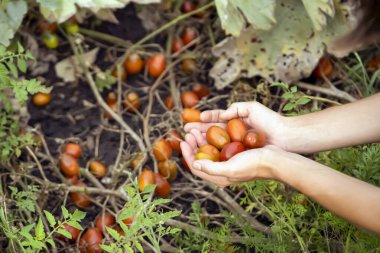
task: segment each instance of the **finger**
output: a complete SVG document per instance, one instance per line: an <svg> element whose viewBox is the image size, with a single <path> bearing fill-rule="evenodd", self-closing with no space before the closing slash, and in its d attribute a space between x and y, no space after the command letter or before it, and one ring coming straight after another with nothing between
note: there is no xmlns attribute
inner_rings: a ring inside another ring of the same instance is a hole
<svg viewBox="0 0 380 253"><path fill-rule="evenodd" d="M252 108L252 102L237 102L239 103L234 103L226 110L220 113L219 117L221 118L219 119L226 121L235 118L245 118L249 116L249 111L251 106Z"/></svg>
<svg viewBox="0 0 380 253"><path fill-rule="evenodd" d="M211 122L215 122L215 123L219 122L223 122L225 121L220 119L220 114L225 111L223 110L208 110L210 111L205 111L201 113L200 117L201 121L206 123Z"/></svg>
<svg viewBox="0 0 380 253"><path fill-rule="evenodd" d="M207 142L206 139L205 139L200 131L196 129L192 129L190 132L194 137L197 142L199 148L200 147L204 145L208 143Z"/></svg>
<svg viewBox="0 0 380 253"><path fill-rule="evenodd" d="M228 167L226 162L215 162L208 160L203 159L205 160L198 160L193 163L193 169L195 170L199 170L208 174L211 175L216 176L231 177L234 175L231 175L233 170L226 167Z"/></svg>
<svg viewBox="0 0 380 253"><path fill-rule="evenodd" d="M195 158L193 151L188 142L186 142L182 141L180 144L181 149L183 158L184 158L186 162L189 165L190 169L192 165Z"/></svg>
<svg viewBox="0 0 380 253"><path fill-rule="evenodd" d="M228 178L221 176L213 176L201 171L197 170L192 170L193 175L197 176L207 181L217 185L221 187L224 187L230 185L231 183Z"/></svg>
<svg viewBox="0 0 380 253"><path fill-rule="evenodd" d="M196 129L200 131L201 132L205 132L212 126L219 126L223 128L227 127L226 126L226 124L222 123L189 123L184 126L184 130L187 132L189 132L193 129Z"/></svg>
<svg viewBox="0 0 380 253"><path fill-rule="evenodd" d="M185 140L187 144L188 144L192 151L194 153L197 148L197 142L195 138L192 134L186 134L185 136Z"/></svg>

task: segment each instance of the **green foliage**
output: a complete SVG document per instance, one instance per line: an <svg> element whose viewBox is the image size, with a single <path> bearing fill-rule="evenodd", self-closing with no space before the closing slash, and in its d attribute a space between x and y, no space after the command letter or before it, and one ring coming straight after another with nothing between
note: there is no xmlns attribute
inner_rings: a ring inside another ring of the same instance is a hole
<svg viewBox="0 0 380 253"><path fill-rule="evenodd" d="M2 8L0 8L0 29L1 33L0 40L0 46L9 46L11 40L21 24L24 16L27 12L27 2L24 0L13 0L11 1L2 1Z"/></svg>
<svg viewBox="0 0 380 253"><path fill-rule="evenodd" d="M101 92L105 89L109 89L115 84L117 80L112 75L110 70L108 70L108 71L100 73L96 75L96 79L95 81L96 85L100 92Z"/></svg>
<svg viewBox="0 0 380 253"><path fill-rule="evenodd" d="M35 212L36 201L38 197L38 192L39 190L37 186L33 185L28 185L25 190L21 191L19 191L17 187L9 186L9 187L11 191L11 197L15 202L17 208L21 210L25 209L33 213Z"/></svg>
<svg viewBox="0 0 380 253"><path fill-rule="evenodd" d="M160 252L160 241L163 236L168 235L174 235L181 231L179 229L164 225L168 220L180 215L181 211L172 211L164 212L157 208L161 205L169 203L171 199L152 199L154 193L155 187L154 185L148 185L141 194L139 193L137 180L133 180L133 186L126 186L125 189L129 199L121 213L117 218L117 222L123 230L124 235L120 235L117 231L107 226L107 230L112 238L111 242L101 245L102 249L107 252L143 252L141 244L147 238L154 248L156 252ZM122 221L128 218L133 218L133 223L129 226Z"/></svg>

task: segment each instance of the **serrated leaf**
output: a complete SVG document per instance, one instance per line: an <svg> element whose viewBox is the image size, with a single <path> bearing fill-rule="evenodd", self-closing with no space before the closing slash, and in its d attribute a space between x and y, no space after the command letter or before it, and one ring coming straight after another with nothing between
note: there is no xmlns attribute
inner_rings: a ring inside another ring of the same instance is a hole
<svg viewBox="0 0 380 253"><path fill-rule="evenodd" d="M290 89L290 91L294 93L297 92L297 86L292 86Z"/></svg>
<svg viewBox="0 0 380 253"><path fill-rule="evenodd" d="M308 0L302 0L302 1L307 12L313 24L315 30L318 31L322 30L323 26L327 25L327 16L332 17L333 17L335 13L335 9L334 2L333 0L316 0L312 1Z"/></svg>
<svg viewBox="0 0 380 253"><path fill-rule="evenodd" d="M56 245L53 239L49 238L45 240L47 241L46 242L52 246L54 248L56 248Z"/></svg>
<svg viewBox="0 0 380 253"><path fill-rule="evenodd" d="M270 84L270 87L280 87L286 89L288 89L289 85L287 83L279 82L274 82Z"/></svg>
<svg viewBox="0 0 380 253"><path fill-rule="evenodd" d="M107 232L117 241L119 241L121 239L121 235L114 229L110 227L106 227Z"/></svg>
<svg viewBox="0 0 380 253"><path fill-rule="evenodd" d="M46 235L43 224L41 217L40 217L36 226L35 232L35 236L36 240L41 241L44 239L45 239Z"/></svg>
<svg viewBox="0 0 380 253"><path fill-rule="evenodd" d="M66 230L61 228L62 229L59 229L56 231L57 233L62 235L69 239L73 238L72 237L71 233Z"/></svg>
<svg viewBox="0 0 380 253"><path fill-rule="evenodd" d="M226 33L226 34L230 34L234 36L238 36L244 26L245 22L244 18L241 14L239 10L235 7L232 1L224 0L215 0L215 3L219 18L221 22L221 24Z"/></svg>
<svg viewBox="0 0 380 253"><path fill-rule="evenodd" d="M296 105L292 103L288 103L283 107L283 111L288 111L293 110L296 106Z"/></svg>
<svg viewBox="0 0 380 253"><path fill-rule="evenodd" d="M70 213L68 211L65 206L61 206L62 212L62 216L63 214L64 219L68 219L70 217Z"/></svg>
<svg viewBox="0 0 380 253"><path fill-rule="evenodd" d="M79 210L75 210L73 214L72 215L72 219L76 221L81 221L84 217L85 219L86 214L87 213Z"/></svg>
<svg viewBox="0 0 380 253"><path fill-rule="evenodd" d="M17 78L18 76L18 71L12 60L5 62L8 68L11 72L13 76Z"/></svg>
<svg viewBox="0 0 380 253"><path fill-rule="evenodd" d="M17 58L17 66L20 70L21 72L26 73L27 69L27 65L25 60L21 58Z"/></svg>
<svg viewBox="0 0 380 253"><path fill-rule="evenodd" d="M148 184L150 185L146 185L142 192L142 194L147 194L153 192L155 189L156 185L152 184Z"/></svg>
<svg viewBox="0 0 380 253"><path fill-rule="evenodd" d="M113 253L114 251L114 247L110 245L106 245L102 244L101 243L100 248L107 252Z"/></svg>
<svg viewBox="0 0 380 253"><path fill-rule="evenodd" d="M289 91L287 92L286 92L282 94L282 98L286 99L290 99L294 97L295 95L295 94Z"/></svg>
<svg viewBox="0 0 380 253"><path fill-rule="evenodd" d="M68 221L67 224L79 230L83 230L83 228L77 221L71 220L72 221Z"/></svg>
<svg viewBox="0 0 380 253"><path fill-rule="evenodd" d="M49 212L45 210L44 211L45 215L49 223L50 227L54 228L56 224L56 221L54 216Z"/></svg>
<svg viewBox="0 0 380 253"><path fill-rule="evenodd" d="M138 250L138 251L143 253L144 251L142 245L137 241L135 241L134 244Z"/></svg>
<svg viewBox="0 0 380 253"><path fill-rule="evenodd" d="M306 97L302 97L300 98L296 101L297 106L298 105L304 105L310 102L312 100Z"/></svg>

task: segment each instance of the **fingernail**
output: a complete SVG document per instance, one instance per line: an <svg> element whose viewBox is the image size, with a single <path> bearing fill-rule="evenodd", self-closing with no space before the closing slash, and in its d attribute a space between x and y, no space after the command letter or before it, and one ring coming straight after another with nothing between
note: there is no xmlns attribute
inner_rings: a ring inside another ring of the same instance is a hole
<svg viewBox="0 0 380 253"><path fill-rule="evenodd" d="M196 170L201 170L201 165L199 163L195 162L194 164L193 162L193 168Z"/></svg>

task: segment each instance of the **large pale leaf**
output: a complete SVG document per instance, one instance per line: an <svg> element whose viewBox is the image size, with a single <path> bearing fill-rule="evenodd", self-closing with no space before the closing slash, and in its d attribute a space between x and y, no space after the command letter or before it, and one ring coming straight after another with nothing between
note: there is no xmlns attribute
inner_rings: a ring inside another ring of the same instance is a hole
<svg viewBox="0 0 380 253"><path fill-rule="evenodd" d="M253 1L249 0L215 0L217 10L222 26L226 33L234 36L238 36L242 30L246 25L246 21L255 28L258 29L269 30L275 21L274 14L275 4L275 0L257 0Z"/></svg>
<svg viewBox="0 0 380 253"><path fill-rule="evenodd" d="M325 43L329 43L341 35L348 29L344 15L341 11L337 11L336 15L332 18L327 17L327 26L321 31L315 34L313 23L310 18L304 7L299 0L276 0L275 16L278 22L269 30L258 30L251 27L246 28L239 37L230 37L216 45L213 49L213 54L219 58L209 74L215 79L215 84L217 88L222 88L240 77L246 77L261 76L270 81L281 80L287 82L293 81L307 76L311 73L325 49Z"/></svg>
<svg viewBox="0 0 380 253"><path fill-rule="evenodd" d="M327 15L331 17L333 17L335 13L335 8L333 0L302 0L303 3L309 16L312 21L315 30L320 31L326 25L327 21Z"/></svg>
<svg viewBox="0 0 380 253"><path fill-rule="evenodd" d="M13 37L18 28L21 24L23 18L27 11L27 5L26 1L20 0L14 1L7 1L6 6L6 11L3 10L3 8L0 8L0 29L1 33L0 40L0 44L7 46L9 45L10 41Z"/></svg>

